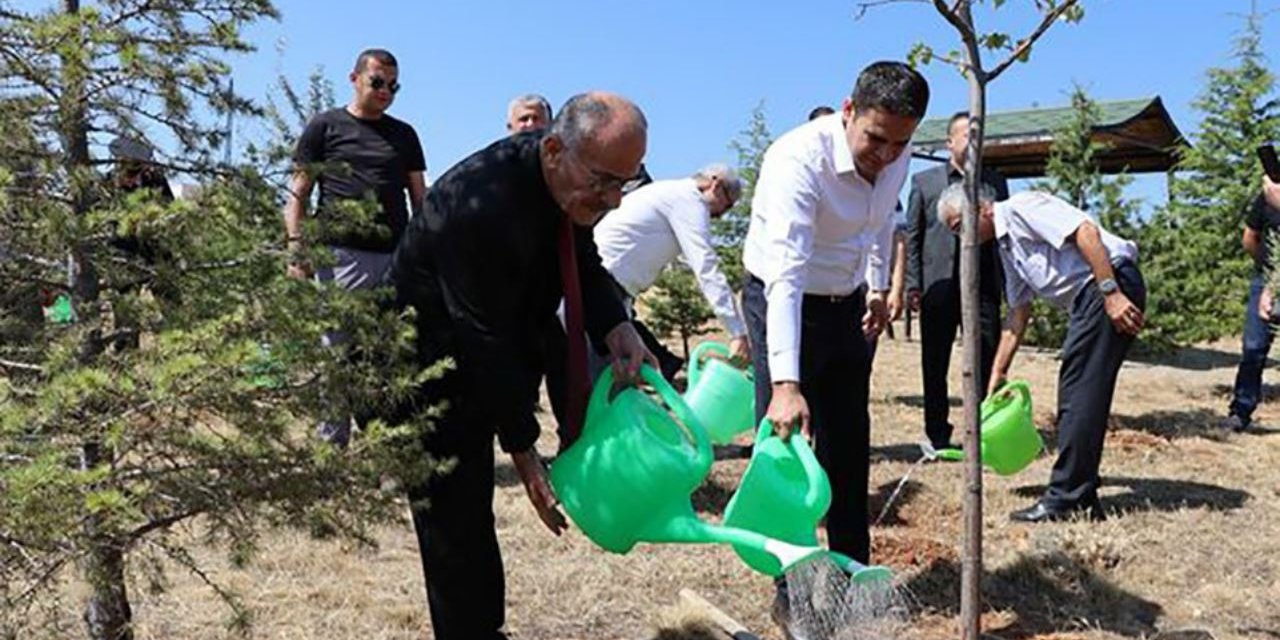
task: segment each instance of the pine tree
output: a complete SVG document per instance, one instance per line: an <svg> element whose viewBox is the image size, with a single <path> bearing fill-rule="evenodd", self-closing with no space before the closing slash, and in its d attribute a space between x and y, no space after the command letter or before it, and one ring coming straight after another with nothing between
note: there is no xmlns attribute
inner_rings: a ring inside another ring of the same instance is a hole
<svg viewBox="0 0 1280 640"><path fill-rule="evenodd" d="M713 224L714 239L720 258L721 267L734 291L740 291L745 281L745 270L742 263L742 251L751 216L751 202L764 155L773 140L767 126L763 101L752 110L746 126L728 146L737 156L737 172L743 184L743 191L735 206Z"/></svg>
<svg viewBox="0 0 1280 640"><path fill-rule="evenodd" d="M684 352L684 359L688 359L690 348L689 342L691 338L708 333L712 329L708 324L715 316L714 312L704 297L693 272L683 263L677 263L666 267L647 296L643 299L647 310L646 319L657 336L666 338L677 337L681 339Z"/></svg>
<svg viewBox="0 0 1280 640"><path fill-rule="evenodd" d="M1169 204L1153 214L1141 242L1149 294L1147 339L1167 344L1184 344L1213 339L1239 331L1247 289L1244 283L1250 272L1250 259L1240 246L1242 219L1251 201L1260 192L1261 168L1255 154L1257 146L1275 141L1280 137L1280 107L1273 94L1275 80L1262 51L1262 16L1254 11L1246 17L1243 34L1234 41L1234 67L1209 69L1205 90L1193 105L1203 116L1200 129L1179 160L1176 173L1169 178Z"/></svg>
<svg viewBox="0 0 1280 640"><path fill-rule="evenodd" d="M402 517L403 504L387 480L417 481L434 465L415 453L422 417L402 425L373 421L347 452L315 442L309 431L340 387L377 412L399 404L422 377L406 360L412 349L412 325L394 311L379 308L386 293L346 294L286 279L279 213L282 199L261 168L230 169L214 160L224 140L219 117L232 112L252 117L262 112L229 90L229 69L220 56L251 49L240 37L245 26L276 14L268 0L64 0L42 9L0 1L0 131L0 281L5 282L0 325L0 637L69 636L67 628L40 628L61 619L60 584L78 573L88 587L82 609L86 635L96 640L132 639L131 593L139 580L150 589L162 589L164 560L189 569L227 600L234 625L248 624L250 611L196 564L186 546L196 539L224 546L235 563L249 561L263 528L286 525L369 543L369 526ZM158 157L158 165L202 179L199 200L168 203L152 188L125 193L110 179L124 161L106 155L103 145L118 133L143 140L152 131L176 152ZM39 310L45 291L70 298L71 322L46 323ZM321 346L319 335L337 325L349 331L351 358Z"/></svg>

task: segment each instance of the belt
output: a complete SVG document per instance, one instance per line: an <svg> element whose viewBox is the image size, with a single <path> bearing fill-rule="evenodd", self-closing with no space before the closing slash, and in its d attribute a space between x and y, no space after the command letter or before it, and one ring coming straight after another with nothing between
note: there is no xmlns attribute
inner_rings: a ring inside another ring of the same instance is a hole
<svg viewBox="0 0 1280 640"><path fill-rule="evenodd" d="M838 305L865 298L868 285L864 284L856 288L851 292L847 294L823 294L805 293L803 297L805 301L819 303ZM758 285L763 289L764 284L762 280L757 277L753 274L748 274L749 280Z"/></svg>

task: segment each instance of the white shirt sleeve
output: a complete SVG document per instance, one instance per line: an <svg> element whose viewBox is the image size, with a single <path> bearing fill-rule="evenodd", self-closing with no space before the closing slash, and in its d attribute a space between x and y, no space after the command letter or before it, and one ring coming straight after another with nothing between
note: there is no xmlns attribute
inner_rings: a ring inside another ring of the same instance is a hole
<svg viewBox="0 0 1280 640"><path fill-rule="evenodd" d="M719 258L710 242L711 232L710 219L703 209L690 211L682 210L664 212L678 243L685 263L689 265L699 283L704 295L732 337L746 336L746 328L735 304L733 293L719 267Z"/></svg>
<svg viewBox="0 0 1280 640"><path fill-rule="evenodd" d="M1022 305L1031 302L1034 296L1032 291L1017 269L1012 258L1003 251L999 251L1003 266L1003 272L1005 283L1005 294L1008 305L1011 309Z"/></svg>
<svg viewBox="0 0 1280 640"><path fill-rule="evenodd" d="M820 195L819 186L811 168L807 167L802 160L783 153L774 155L767 154L760 170L753 206L764 221L764 246L773 266L769 273L755 274L763 280L767 305L766 326L768 363L772 382L800 381L801 316L807 263L812 253L816 210Z"/></svg>
<svg viewBox="0 0 1280 640"><path fill-rule="evenodd" d="M868 253L868 261L866 275L866 282L871 291L883 291L889 289L889 283L892 266L894 243L895 219L891 216L886 219L884 226L876 233L874 243Z"/></svg>
<svg viewBox="0 0 1280 640"><path fill-rule="evenodd" d="M1093 222L1086 214L1057 197L1038 192L1029 192L1012 207L1014 212L1023 222L1027 230L1036 237L1049 243L1056 249L1061 250L1078 229L1083 222Z"/></svg>

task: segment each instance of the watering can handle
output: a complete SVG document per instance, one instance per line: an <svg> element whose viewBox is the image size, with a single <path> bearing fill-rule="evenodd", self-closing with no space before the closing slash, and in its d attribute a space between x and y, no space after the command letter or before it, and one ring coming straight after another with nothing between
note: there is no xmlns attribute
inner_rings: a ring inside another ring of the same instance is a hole
<svg viewBox="0 0 1280 640"><path fill-rule="evenodd" d="M688 375L689 388L695 386L700 378L707 357L714 353L722 354L726 359L729 355L729 348L724 344L713 340L709 340L701 343L694 349L690 356Z"/></svg>
<svg viewBox="0 0 1280 640"><path fill-rule="evenodd" d="M788 439L787 444L798 459L808 479L808 488L806 498L806 503L813 504L819 501L820 486L829 485L829 480L826 473L803 436L793 432L792 437ZM756 441L762 440L774 434L772 422L767 418L763 418Z"/></svg>
<svg viewBox="0 0 1280 640"><path fill-rule="evenodd" d="M713 453L709 436L705 428L680 395L658 371L648 364L643 364L640 371L641 377L653 387L660 397L673 412L687 434L692 436L690 439L696 450L696 464L699 469L709 469L713 459Z"/></svg>

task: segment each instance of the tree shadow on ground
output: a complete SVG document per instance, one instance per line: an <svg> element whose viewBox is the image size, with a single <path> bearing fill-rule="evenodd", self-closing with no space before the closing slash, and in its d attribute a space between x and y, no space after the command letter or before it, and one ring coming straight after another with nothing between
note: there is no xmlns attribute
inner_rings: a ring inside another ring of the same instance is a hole
<svg viewBox="0 0 1280 640"><path fill-rule="evenodd" d="M891 403L898 403L915 408L924 408L924 399L922 394L898 394L890 397ZM955 408L964 406L961 398L954 396L948 396L948 403L949 407Z"/></svg>
<svg viewBox="0 0 1280 640"><path fill-rule="evenodd" d="M495 464L494 475L494 482L496 487L503 488L518 486L522 484L518 474L513 465L509 457L504 454L499 454L500 456ZM555 457L540 454L539 457L544 467L549 469Z"/></svg>
<svg viewBox="0 0 1280 640"><path fill-rule="evenodd" d="M899 484L898 480L878 486L875 493L869 496L868 507L868 514L872 523L887 527L907 526L911 524L901 517L901 510L917 496L923 492L924 485L918 481L909 480L902 484L902 489L895 498L893 494ZM889 504L891 497L893 502Z"/></svg>
<svg viewBox="0 0 1280 640"><path fill-rule="evenodd" d="M1239 349L1228 350L1216 349L1203 346L1195 346L1177 349L1173 351L1164 353L1148 352L1138 349L1133 350L1128 356L1129 360L1146 364L1164 366L1187 370L1206 371L1222 368L1234 368L1238 366L1240 359Z"/></svg>
<svg viewBox="0 0 1280 640"><path fill-rule="evenodd" d="M1206 508L1217 512L1240 509L1252 496L1246 491L1191 481L1155 478L1103 477L1102 488L1121 486L1128 489L1126 493L1101 497L1102 508L1109 515L1155 511L1170 512L1185 509ZM1028 485L1014 489L1014 493L1023 497L1038 498L1045 492L1045 485Z"/></svg>
<svg viewBox="0 0 1280 640"><path fill-rule="evenodd" d="M918 444L901 443L882 446L871 446L869 457L871 463L887 462L914 463L919 461L923 456L923 452Z"/></svg>
<svg viewBox="0 0 1280 640"><path fill-rule="evenodd" d="M1006 627L987 630L984 636L1006 640L1023 640L1065 631L1075 631L1084 627L1104 630L1123 637L1148 638L1157 632L1155 624L1163 609L1159 604L1120 589L1077 559L1061 551L1026 557L993 572L984 572L982 591L986 605L993 610L1013 611L1017 618ZM957 560L939 559L907 582L905 587L913 596L916 613L936 612L954 616L959 614L961 571Z"/></svg>
<svg viewBox="0 0 1280 640"><path fill-rule="evenodd" d="M1224 417L1223 414L1203 408L1197 408L1186 410L1157 410L1134 416L1124 415L1112 415L1108 427L1111 432L1122 429L1143 432L1168 440L1172 440L1196 437L1219 441L1227 439L1232 434L1219 426Z"/></svg>
<svg viewBox="0 0 1280 640"><path fill-rule="evenodd" d="M691 499L695 512L702 514L722 515L736 490L737 486L727 486L713 473L692 494Z"/></svg>

